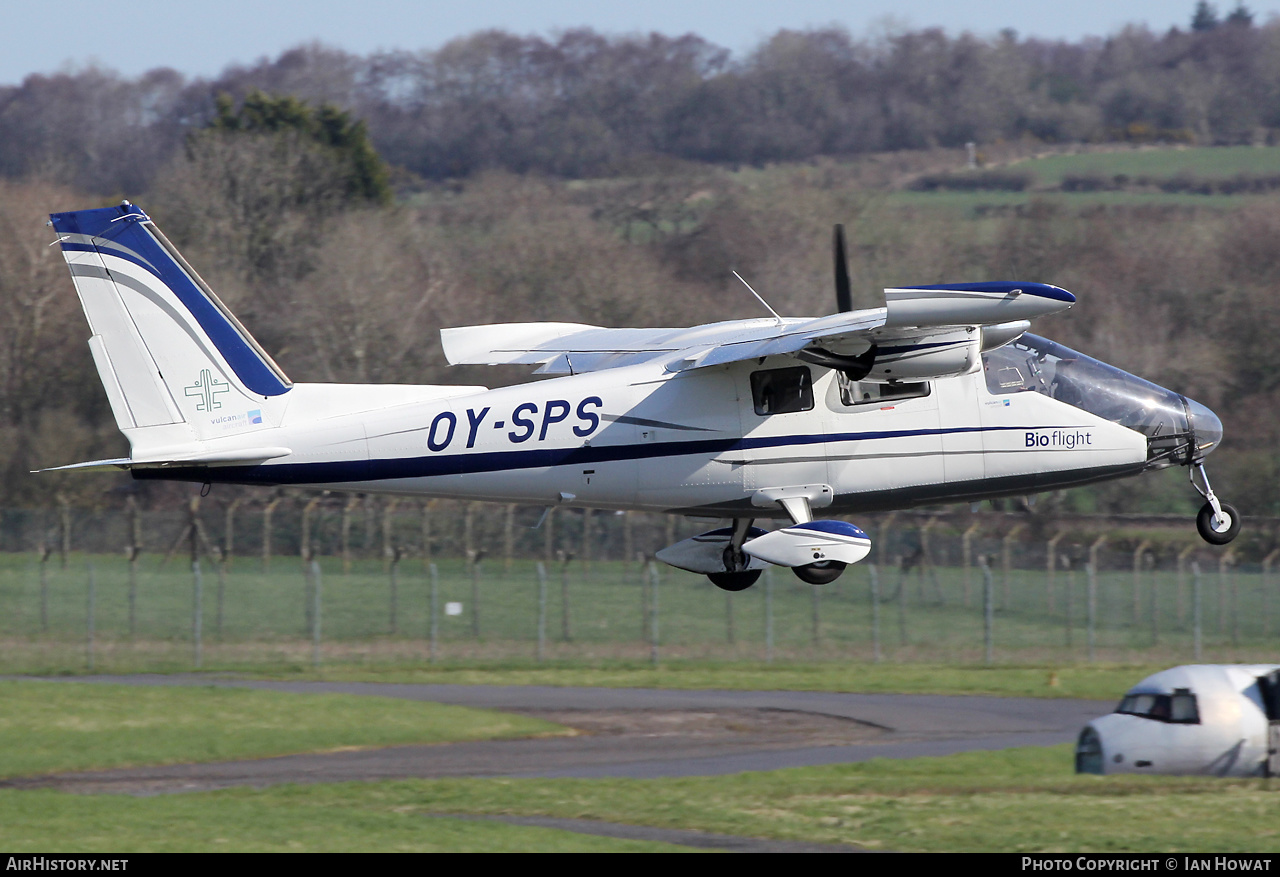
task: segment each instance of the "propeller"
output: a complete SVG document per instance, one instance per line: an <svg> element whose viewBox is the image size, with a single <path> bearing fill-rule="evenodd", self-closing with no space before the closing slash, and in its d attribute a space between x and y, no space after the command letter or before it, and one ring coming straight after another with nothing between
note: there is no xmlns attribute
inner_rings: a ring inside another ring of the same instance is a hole
<svg viewBox="0 0 1280 877"><path fill-rule="evenodd" d="M848 312L853 310L851 287L847 261L844 231L842 224L836 224L834 228L834 252L836 303L838 312Z"/></svg>

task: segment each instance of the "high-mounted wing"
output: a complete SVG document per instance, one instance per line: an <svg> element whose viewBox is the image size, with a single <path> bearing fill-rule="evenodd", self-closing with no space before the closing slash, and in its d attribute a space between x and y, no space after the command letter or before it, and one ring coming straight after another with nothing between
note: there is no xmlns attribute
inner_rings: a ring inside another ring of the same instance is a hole
<svg viewBox="0 0 1280 877"><path fill-rule="evenodd" d="M874 362L881 368L871 378L888 380L952 372L951 358L943 372L930 371L945 349L964 349L967 362L979 351L1004 344L1026 331L1030 319L1070 307L1076 298L1066 290L1040 283L989 282L885 289L887 307L843 312L817 318L754 319L720 322L688 328L609 328L571 323L510 323L442 329L443 350L450 364L539 364L538 374L564 374L588 372L649 362L662 363L670 372L790 353L821 365L870 373Z"/></svg>

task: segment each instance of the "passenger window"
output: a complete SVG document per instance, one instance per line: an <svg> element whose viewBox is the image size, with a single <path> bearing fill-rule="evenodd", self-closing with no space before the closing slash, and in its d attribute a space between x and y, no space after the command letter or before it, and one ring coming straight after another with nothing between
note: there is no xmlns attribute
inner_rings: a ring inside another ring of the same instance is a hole
<svg viewBox="0 0 1280 877"><path fill-rule="evenodd" d="M759 371L751 374L751 386L755 413L764 416L810 410L814 407L812 383L810 372L807 366Z"/></svg>
<svg viewBox="0 0 1280 877"><path fill-rule="evenodd" d="M894 382L890 383L882 383L866 381L851 381L842 373L836 371L836 382L839 389L840 401L845 407L854 407L862 405L881 405L908 399L928 396L931 391L929 382L911 383Z"/></svg>

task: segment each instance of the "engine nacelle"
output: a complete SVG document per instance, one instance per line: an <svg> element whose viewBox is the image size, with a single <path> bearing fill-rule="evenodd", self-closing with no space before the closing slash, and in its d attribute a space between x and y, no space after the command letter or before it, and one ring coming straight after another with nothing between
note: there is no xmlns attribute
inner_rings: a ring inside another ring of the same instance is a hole
<svg viewBox="0 0 1280 877"><path fill-rule="evenodd" d="M864 379L877 382L930 380L967 374L979 368L981 361L982 333L976 326L935 332L915 333L908 336L877 338L874 363Z"/></svg>
<svg viewBox="0 0 1280 877"><path fill-rule="evenodd" d="M850 523L834 520L816 520L783 528L749 540L743 546L744 553L755 559L786 567L800 567L818 563L835 562L841 564L853 564L866 557L871 547L871 541L864 531Z"/></svg>

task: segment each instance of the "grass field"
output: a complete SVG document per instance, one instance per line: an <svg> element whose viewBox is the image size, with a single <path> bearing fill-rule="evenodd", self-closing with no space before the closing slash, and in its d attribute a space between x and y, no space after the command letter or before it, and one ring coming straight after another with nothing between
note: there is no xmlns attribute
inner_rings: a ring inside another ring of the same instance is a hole
<svg viewBox="0 0 1280 877"><path fill-rule="evenodd" d="M1007 167L1008 171L1031 174L1031 183L1026 191L894 191L885 197L886 206L941 210L957 216L981 216L1040 200L1071 212L1097 207L1150 207L1232 209L1273 200L1276 194L1198 194L1182 192L1129 191L1063 192L1057 190L1068 175L1111 179L1121 174L1133 180L1144 177L1159 180L1182 176L1203 179L1224 179L1239 176L1280 176L1280 147L1236 147L1156 147L1051 155L1014 162Z"/></svg>
<svg viewBox="0 0 1280 877"><path fill-rule="evenodd" d="M565 729L543 721L491 711L386 698L333 695L286 695L257 691L220 688L163 688L24 681L0 681L0 777L137 765L217 761L329 750L565 734Z"/></svg>
<svg viewBox="0 0 1280 877"><path fill-rule="evenodd" d="M667 780L439 780L297 786L142 798L0 791L0 844L12 852L245 851L440 851L660 849L660 845L638 845L553 831L433 818L437 814L546 815L769 838L851 844L884 851L1213 852L1274 850L1280 838L1270 781L1239 781L1204 778L1101 777L1072 775L1069 746L714 777Z"/></svg>

